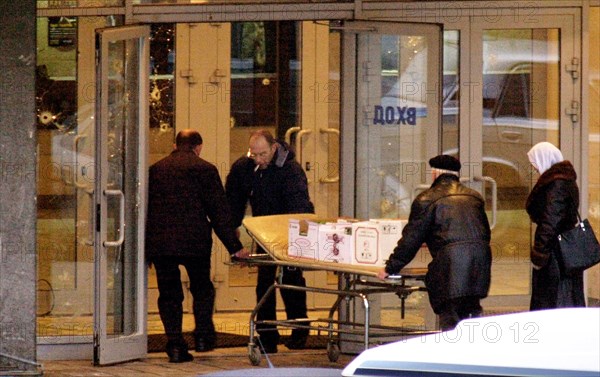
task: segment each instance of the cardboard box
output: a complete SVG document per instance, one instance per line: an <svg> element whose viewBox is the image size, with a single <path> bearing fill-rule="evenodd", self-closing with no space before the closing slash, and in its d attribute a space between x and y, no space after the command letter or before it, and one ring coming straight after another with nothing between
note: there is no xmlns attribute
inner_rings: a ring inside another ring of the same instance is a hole
<svg viewBox="0 0 600 377"><path fill-rule="evenodd" d="M288 235L288 256L290 257L308 259L317 259L318 239L318 231L319 223L314 221L291 219L289 220Z"/></svg>
<svg viewBox="0 0 600 377"><path fill-rule="evenodd" d="M353 242L352 237L352 224L345 221L339 221L335 223L331 223L320 224L318 228L318 260L326 262L350 264L352 259Z"/></svg>
<svg viewBox="0 0 600 377"><path fill-rule="evenodd" d="M353 264L368 265L383 267L390 254L392 253L398 241L401 237L403 227L406 223L406 220L387 219L371 219L371 220L353 224L354 246L354 251L352 261Z"/></svg>

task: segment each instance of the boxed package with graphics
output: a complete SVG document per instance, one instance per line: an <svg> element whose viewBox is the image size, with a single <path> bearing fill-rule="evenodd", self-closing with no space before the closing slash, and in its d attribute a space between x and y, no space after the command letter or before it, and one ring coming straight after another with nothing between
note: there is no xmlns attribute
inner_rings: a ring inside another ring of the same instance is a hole
<svg viewBox="0 0 600 377"><path fill-rule="evenodd" d="M318 231L319 223L314 221L294 219L289 219L288 236L288 256L291 257L309 259L317 259L318 239Z"/></svg>
<svg viewBox="0 0 600 377"><path fill-rule="evenodd" d="M350 264L352 257L352 224L345 221L340 221L336 222L330 222L323 224L319 224L318 231L318 260L326 262L341 263Z"/></svg>
<svg viewBox="0 0 600 377"><path fill-rule="evenodd" d="M372 220L354 223L353 226L354 251L352 257L352 264L380 266L384 266L385 262L393 251L398 241L401 237L403 227L406 223L406 220L390 219L372 219Z"/></svg>

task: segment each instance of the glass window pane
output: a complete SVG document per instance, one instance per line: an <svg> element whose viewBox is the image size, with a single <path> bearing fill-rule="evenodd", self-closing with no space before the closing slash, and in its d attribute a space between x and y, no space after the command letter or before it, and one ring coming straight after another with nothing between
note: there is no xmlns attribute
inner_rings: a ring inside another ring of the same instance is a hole
<svg viewBox="0 0 600 377"><path fill-rule="evenodd" d="M426 161L438 152L438 129L437 118L433 117L439 104L432 88L438 87L437 77L429 77L428 65L437 63L431 62L428 37L423 35L392 35L364 34L359 36L359 64L362 71L358 73L357 87L361 90L357 105L364 117L360 116L357 126L357 150L356 217L361 218L408 218L410 207L415 191L426 180Z"/></svg>
<svg viewBox="0 0 600 377"><path fill-rule="evenodd" d="M92 244L93 238L92 198L95 173L95 129L94 125L95 105L94 33L97 28L115 26L115 17L97 17L69 18L37 18L37 68L36 91L38 158L37 217L38 288L37 292L38 336L67 336L92 335L94 253ZM64 28L61 33L51 28L56 24ZM77 33L71 33L73 27Z"/></svg>
<svg viewBox="0 0 600 377"><path fill-rule="evenodd" d="M498 203L497 225L492 233L492 242L494 249L494 259L492 276L501 276L505 278L492 281L491 294L528 294L530 269L529 256L531 238L529 218L523 206L538 176L534 175L526 154L533 145L541 141L548 141L559 146L559 83L559 33L557 29L512 29L508 30L485 30L483 38L483 175L493 178L497 182ZM491 208L491 194L489 186L485 192L487 208Z"/></svg>
<svg viewBox="0 0 600 377"><path fill-rule="evenodd" d="M443 106L442 143L442 150L444 154L452 155L460 159L458 148L459 137L460 91L460 79L459 72L460 62L459 58L460 44L460 33L457 31L444 31L443 74L443 83L442 96Z"/></svg>

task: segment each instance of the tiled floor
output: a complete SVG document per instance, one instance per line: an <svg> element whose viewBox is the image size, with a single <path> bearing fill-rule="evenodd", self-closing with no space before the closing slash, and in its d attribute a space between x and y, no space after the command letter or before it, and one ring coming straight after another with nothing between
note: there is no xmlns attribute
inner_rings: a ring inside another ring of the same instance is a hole
<svg viewBox="0 0 600 377"><path fill-rule="evenodd" d="M249 368L269 368L269 363L263 355L259 366L252 366L249 358L248 347L219 348L207 353L190 352L194 355L194 360L188 363L176 364L169 363L166 354L162 352L149 354L145 359L111 366L95 367L90 360L48 361L40 360L44 377L70 377L81 376L122 377L145 376L167 376L188 377L223 371L240 370L240 376L244 376L243 370ZM279 345L277 354L268 355L269 360L273 367L277 368L286 367L305 367L342 369L352 360L355 355L341 355L336 362L330 362L325 349L289 350L283 345ZM248 335L248 327L249 313L217 313L214 317L215 326L221 331L241 335ZM162 325L157 315L149 315L148 320L149 334L157 333L162 331ZM187 313L184 317L184 331L193 331L193 316ZM310 316L319 317L326 313L312 312Z"/></svg>
<svg viewBox="0 0 600 377"><path fill-rule="evenodd" d="M235 348L224 348L201 354L193 352L194 358L193 362L177 364L168 363L165 353L151 353L145 359L117 365L101 367L93 367L89 361L60 361L42 362L43 377L51 377L99 376L107 377L158 376L188 377L228 370L240 370L240 377L244 376L244 369L253 368L270 368L268 363L263 356L260 365L254 366L250 363L246 346ZM353 359L353 355L341 355L336 362L330 362L327 356L326 350L312 350L290 351L281 345L277 354L269 355L270 361L274 368L289 367L305 367L342 369Z"/></svg>

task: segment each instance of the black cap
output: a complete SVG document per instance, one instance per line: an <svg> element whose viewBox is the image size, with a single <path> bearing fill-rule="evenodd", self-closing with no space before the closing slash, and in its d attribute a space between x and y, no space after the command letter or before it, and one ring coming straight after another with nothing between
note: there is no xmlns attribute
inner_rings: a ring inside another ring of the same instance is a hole
<svg viewBox="0 0 600 377"><path fill-rule="evenodd" d="M451 171L459 172L461 168L461 164L459 160L452 156L448 155L439 155L434 157L429 160L429 165L433 168Z"/></svg>

